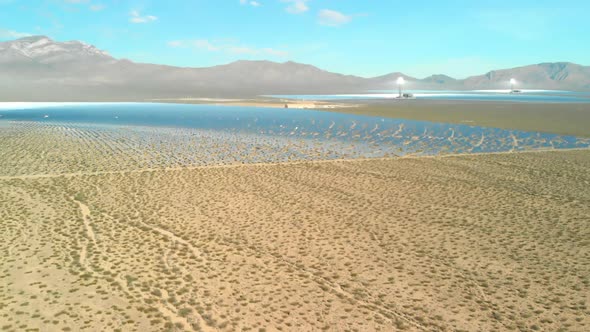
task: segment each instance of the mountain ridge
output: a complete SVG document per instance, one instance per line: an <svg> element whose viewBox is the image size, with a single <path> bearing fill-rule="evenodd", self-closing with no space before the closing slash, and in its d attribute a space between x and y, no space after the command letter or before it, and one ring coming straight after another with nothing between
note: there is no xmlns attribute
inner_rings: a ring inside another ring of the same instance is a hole
<svg viewBox="0 0 590 332"><path fill-rule="evenodd" d="M330 72L312 65L288 61L282 63L265 60L239 60L226 64L209 67L184 67L134 62L128 59L116 59L107 52L82 41L57 42L46 36L33 36L0 43L0 100L131 100L155 98L251 96L263 94L299 94L354 93L369 90L397 89L396 81L399 76L406 78L408 89L468 90L481 89L507 89L511 78L517 78L519 88L590 91L590 67L568 62L548 62L506 69L493 70L481 75L458 79L442 74L436 74L421 79L397 72L369 78Z"/></svg>

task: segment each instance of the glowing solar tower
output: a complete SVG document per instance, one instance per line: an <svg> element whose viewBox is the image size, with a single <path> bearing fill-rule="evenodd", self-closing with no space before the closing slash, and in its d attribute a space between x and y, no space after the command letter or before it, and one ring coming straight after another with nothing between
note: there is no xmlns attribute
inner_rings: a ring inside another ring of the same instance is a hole
<svg viewBox="0 0 590 332"><path fill-rule="evenodd" d="M402 98L402 90L403 86L405 83L405 79L402 77L400 77L397 79L397 83L399 91L399 98Z"/></svg>
<svg viewBox="0 0 590 332"><path fill-rule="evenodd" d="M510 79L511 92L514 92L515 90L515 86L517 82L515 82L517 81L513 78Z"/></svg>

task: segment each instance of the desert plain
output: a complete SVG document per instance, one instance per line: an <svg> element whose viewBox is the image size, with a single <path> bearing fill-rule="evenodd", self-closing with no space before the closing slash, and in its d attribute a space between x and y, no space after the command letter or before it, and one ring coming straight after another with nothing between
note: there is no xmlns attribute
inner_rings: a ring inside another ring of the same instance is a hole
<svg viewBox="0 0 590 332"><path fill-rule="evenodd" d="M0 140L0 330L7 331L585 331L590 330L590 150L580 150L346 160L180 166L150 150L122 150L119 145L102 144L85 131L40 130L32 142L30 126L20 131Z"/></svg>

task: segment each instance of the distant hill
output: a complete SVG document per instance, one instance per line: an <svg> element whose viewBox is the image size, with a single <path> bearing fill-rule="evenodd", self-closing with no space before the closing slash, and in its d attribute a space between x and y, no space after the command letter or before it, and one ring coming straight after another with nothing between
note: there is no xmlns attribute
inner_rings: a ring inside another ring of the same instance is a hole
<svg viewBox="0 0 590 332"><path fill-rule="evenodd" d="M573 90L590 90L590 67L566 62L559 62L557 63L545 63L509 69L491 71L484 75L469 77L463 81L463 85L467 88L471 89L488 88L499 88L506 87L505 83L512 78L516 78L522 88Z"/></svg>
<svg viewBox="0 0 590 332"><path fill-rule="evenodd" d="M402 75L408 82L408 86L414 89L486 89L507 88L509 79L514 77L518 80L520 88L577 90L590 91L590 68L572 63L546 63L510 69L492 71L484 75L458 80L445 75L433 75L422 80L397 72L373 78L366 78L329 72L310 65L291 62L279 63L267 61L239 61L224 65L202 68L188 68L138 63L125 59L117 59L91 45L79 41L57 42L45 36L34 36L0 43L0 100L20 101L113 100L142 100L155 98L198 97L232 97L253 96L261 94L292 94L356 93L368 90L396 89L395 81Z"/></svg>
<svg viewBox="0 0 590 332"><path fill-rule="evenodd" d="M439 74L437 75L432 75L428 77L421 80L419 81L426 83L438 85L442 86L447 85L454 85L459 84L457 80L451 77L446 75Z"/></svg>

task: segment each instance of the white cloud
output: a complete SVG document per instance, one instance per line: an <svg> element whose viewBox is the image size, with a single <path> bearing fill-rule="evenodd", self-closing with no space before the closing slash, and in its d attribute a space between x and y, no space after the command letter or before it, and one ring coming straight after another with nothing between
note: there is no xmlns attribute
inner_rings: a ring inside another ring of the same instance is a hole
<svg viewBox="0 0 590 332"><path fill-rule="evenodd" d="M155 16L151 15L146 15L142 16L137 10L132 10L130 13L130 17L129 21L132 23L147 23L152 22L157 20L159 19Z"/></svg>
<svg viewBox="0 0 590 332"><path fill-rule="evenodd" d="M31 34L30 33L18 32L13 30L1 29L0 30L0 39L14 39L26 37L31 36Z"/></svg>
<svg viewBox="0 0 590 332"><path fill-rule="evenodd" d="M257 7L261 6L261 3L257 1L244 0L240 0L240 4L245 5L254 6L252 7Z"/></svg>
<svg viewBox="0 0 590 332"><path fill-rule="evenodd" d="M309 9L307 2L310 0L280 0L285 3L289 3L291 4L287 6L286 11L292 14L300 14L308 11Z"/></svg>
<svg viewBox="0 0 590 332"><path fill-rule="evenodd" d="M243 45L232 42L232 43L221 41L210 41L206 39L198 39L196 40L179 40L171 41L167 43L169 47L178 48L190 48L214 52L222 52L230 54L260 56L282 57L286 57L289 53L286 51L270 48L256 48Z"/></svg>
<svg viewBox="0 0 590 332"><path fill-rule="evenodd" d="M348 23L352 20L352 16L344 14L340 12L332 10L324 9L319 12L318 17L318 22L323 25L335 27L343 25Z"/></svg>

